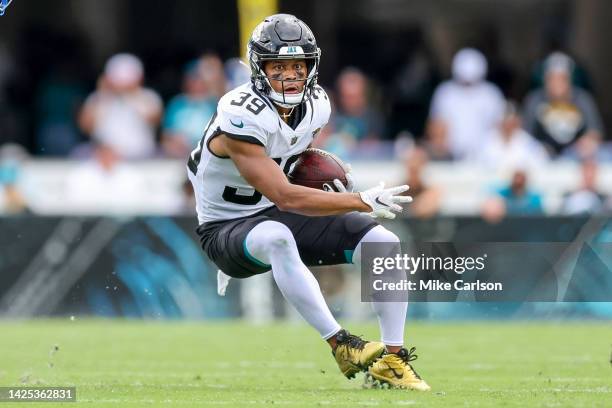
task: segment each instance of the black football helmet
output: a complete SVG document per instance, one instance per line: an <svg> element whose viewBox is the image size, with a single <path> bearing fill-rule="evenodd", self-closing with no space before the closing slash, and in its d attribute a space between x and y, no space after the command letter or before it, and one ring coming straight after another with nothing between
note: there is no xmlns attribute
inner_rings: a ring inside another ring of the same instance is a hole
<svg viewBox="0 0 612 408"><path fill-rule="evenodd" d="M317 46L315 38L309 27L302 21L292 15L286 14L277 14L268 17L254 29L247 48L247 55L251 71L251 81L257 90L267 96L277 105L288 108L298 105L307 100L312 96L317 81L321 51ZM281 59L305 59L308 72L302 92L298 94L284 94L284 83L289 81L283 81L283 92L279 93L273 90L264 70L263 65L265 61L276 60Z"/></svg>

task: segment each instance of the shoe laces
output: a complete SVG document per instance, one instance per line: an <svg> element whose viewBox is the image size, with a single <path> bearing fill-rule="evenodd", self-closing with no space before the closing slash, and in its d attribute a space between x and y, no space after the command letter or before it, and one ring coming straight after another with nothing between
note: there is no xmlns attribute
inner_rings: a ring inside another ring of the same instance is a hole
<svg viewBox="0 0 612 408"><path fill-rule="evenodd" d="M414 353L417 347L411 347L408 351L406 348L402 348L396 353L389 353L390 355L395 356L401 361L401 365L407 366L412 372L417 379L422 379L419 375L409 362L414 361L419 357ZM390 368L394 368L388 364ZM400 362L395 362L398 363Z"/></svg>
<svg viewBox="0 0 612 408"><path fill-rule="evenodd" d="M346 345L350 347L355 349L362 350L367 342L367 341L363 340L360 336L350 334L347 330L342 330L336 335L336 339L338 346L342 345Z"/></svg>
<svg viewBox="0 0 612 408"><path fill-rule="evenodd" d="M408 363L412 361L415 361L418 357L418 355L414 354L416 347L411 347L409 351L405 348L400 349L400 350L397 354L404 362Z"/></svg>

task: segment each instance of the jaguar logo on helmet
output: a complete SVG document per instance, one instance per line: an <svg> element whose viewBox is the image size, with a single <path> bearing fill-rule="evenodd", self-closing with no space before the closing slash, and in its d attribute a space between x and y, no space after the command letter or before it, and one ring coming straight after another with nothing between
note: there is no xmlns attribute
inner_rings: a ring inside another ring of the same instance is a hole
<svg viewBox="0 0 612 408"><path fill-rule="evenodd" d="M268 97L277 105L288 108L298 105L312 97L317 81L321 51L317 46L315 38L309 27L295 16L287 14L277 14L268 17L254 29L247 48L247 57L251 71L251 81L256 89ZM306 63L308 72L302 92L297 94L281 92L276 92L272 87L269 80L264 71L264 61L269 61L295 58L304 59Z"/></svg>

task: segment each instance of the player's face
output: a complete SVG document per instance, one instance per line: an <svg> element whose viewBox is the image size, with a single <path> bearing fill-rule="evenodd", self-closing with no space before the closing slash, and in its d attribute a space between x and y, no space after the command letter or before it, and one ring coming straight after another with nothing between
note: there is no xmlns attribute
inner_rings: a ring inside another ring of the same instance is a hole
<svg viewBox="0 0 612 408"><path fill-rule="evenodd" d="M305 81L308 74L305 60L301 59L293 59L287 60L267 61L264 66L265 73L269 80L272 87L275 92L289 94L300 94L304 89Z"/></svg>

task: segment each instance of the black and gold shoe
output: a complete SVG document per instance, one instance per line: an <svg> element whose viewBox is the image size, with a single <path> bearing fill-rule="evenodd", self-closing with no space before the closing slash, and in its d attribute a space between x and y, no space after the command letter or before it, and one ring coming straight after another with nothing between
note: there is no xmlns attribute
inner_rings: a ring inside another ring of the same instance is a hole
<svg viewBox="0 0 612 408"><path fill-rule="evenodd" d="M428 391L432 388L419 376L410 363L418 358L414 352L416 347L412 347L409 351L403 348L397 353L385 353L376 361L372 365L368 370L366 377L366 384L375 385L387 385L391 388L395 388L410 389L422 391Z"/></svg>
<svg viewBox="0 0 612 408"><path fill-rule="evenodd" d="M358 336L353 335L345 330L341 330L335 335L337 346L333 354L337 362L341 372L349 379L354 378L356 373L360 371L366 371L373 362L382 355L385 349L384 343L378 342L372 342L364 340Z"/></svg>

